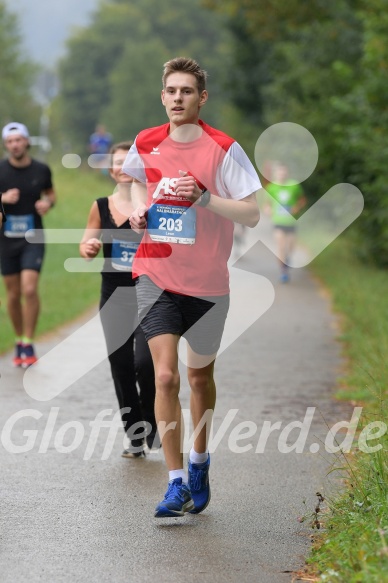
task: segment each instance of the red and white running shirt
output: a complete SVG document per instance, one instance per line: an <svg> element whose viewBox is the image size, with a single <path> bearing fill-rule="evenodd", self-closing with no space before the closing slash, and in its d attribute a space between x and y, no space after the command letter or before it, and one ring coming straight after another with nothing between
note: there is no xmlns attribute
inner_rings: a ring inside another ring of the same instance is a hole
<svg viewBox="0 0 388 583"><path fill-rule="evenodd" d="M217 296L229 293L229 276L227 265L233 242L233 222L218 215L208 209L192 205L186 198L175 195L175 186L181 170L193 175L201 188L206 187L212 194L227 199L241 200L261 188L260 180L252 164L239 144L221 131L199 121L201 136L189 142L178 142L169 136L170 123L144 130L138 134L124 164L124 171L147 186L147 205L149 209L147 219L147 228L133 263L133 275L147 275L159 287L166 290L193 296Z"/></svg>

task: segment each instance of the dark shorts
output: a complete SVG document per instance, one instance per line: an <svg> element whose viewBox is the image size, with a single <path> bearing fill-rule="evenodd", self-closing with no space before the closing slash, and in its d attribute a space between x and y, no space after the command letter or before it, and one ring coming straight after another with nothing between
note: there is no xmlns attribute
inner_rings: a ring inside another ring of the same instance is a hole
<svg viewBox="0 0 388 583"><path fill-rule="evenodd" d="M275 223L274 228L274 229L278 229L286 233L294 233L296 232L296 228L295 226L277 225Z"/></svg>
<svg viewBox="0 0 388 583"><path fill-rule="evenodd" d="M176 334L185 338L194 352L200 355L211 355L216 353L220 346L229 306L229 295L205 297L195 297L164 291L158 287L146 276L141 276L137 282L136 287L140 324L148 341L153 337L163 334Z"/></svg>
<svg viewBox="0 0 388 583"><path fill-rule="evenodd" d="M1 268L1 274L4 276L17 274L24 270L32 270L40 272L42 267L45 250L45 243L33 244L24 240L11 243L15 243L10 245L8 242L3 246L3 239L0 244L2 248L0 256Z"/></svg>

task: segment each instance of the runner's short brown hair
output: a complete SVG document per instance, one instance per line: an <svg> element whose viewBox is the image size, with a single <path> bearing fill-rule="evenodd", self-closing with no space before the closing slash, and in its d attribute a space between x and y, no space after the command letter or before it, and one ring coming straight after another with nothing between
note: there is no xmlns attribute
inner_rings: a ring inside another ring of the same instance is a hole
<svg viewBox="0 0 388 583"><path fill-rule="evenodd" d="M200 95L206 88L207 72L201 68L197 62L193 59L182 57L177 57L167 61L164 65L164 69L162 79L164 89L166 86L166 80L169 75L176 72L180 72L189 73L195 76L199 93Z"/></svg>

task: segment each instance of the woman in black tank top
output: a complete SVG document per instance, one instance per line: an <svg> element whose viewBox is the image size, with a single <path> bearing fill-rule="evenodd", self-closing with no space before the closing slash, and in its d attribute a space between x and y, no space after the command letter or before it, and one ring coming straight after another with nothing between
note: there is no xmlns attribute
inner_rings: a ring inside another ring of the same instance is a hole
<svg viewBox="0 0 388 583"><path fill-rule="evenodd" d="M146 447L158 449L160 445L154 413L155 383L153 364L149 348L139 324L135 287L136 279L132 275L132 261L142 236L131 230L128 218L132 212L131 189L132 179L121 170L131 143L125 142L112 147L110 174L117 184L117 188L111 196L97 199L92 205L84 235L80 244L80 255L89 260L95 258L102 247L104 259L101 273L102 279L100 301L100 316L107 347L112 376L120 409L124 429L129 441L122 454L125 457L138 457L145 455Z"/></svg>

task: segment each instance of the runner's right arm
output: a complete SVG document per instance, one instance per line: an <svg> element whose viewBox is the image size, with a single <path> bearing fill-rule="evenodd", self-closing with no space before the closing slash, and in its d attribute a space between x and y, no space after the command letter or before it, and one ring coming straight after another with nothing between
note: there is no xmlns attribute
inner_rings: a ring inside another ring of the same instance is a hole
<svg viewBox="0 0 388 583"><path fill-rule="evenodd" d="M145 184L139 181L134 180L132 184L131 194L132 198L133 205L135 209L131 216L129 218L132 229L140 234L146 227L147 223L147 219L146 215L148 210L146 203L147 199L147 189Z"/></svg>
<svg viewBox="0 0 388 583"><path fill-rule="evenodd" d="M90 210L86 228L79 247L81 257L88 259L92 259L96 257L102 245L100 240L101 232L101 220L99 211L96 200L94 201Z"/></svg>

